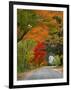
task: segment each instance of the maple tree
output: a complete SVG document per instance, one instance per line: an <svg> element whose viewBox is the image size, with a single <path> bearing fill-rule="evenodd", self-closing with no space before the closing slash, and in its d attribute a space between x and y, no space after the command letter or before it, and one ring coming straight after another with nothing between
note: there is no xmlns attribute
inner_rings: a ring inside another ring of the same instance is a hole
<svg viewBox="0 0 71 90"><path fill-rule="evenodd" d="M34 49L34 61L35 63L40 65L42 61L43 62L45 59L46 54L47 55L45 48L46 48L43 42L39 42L41 43L38 43Z"/></svg>

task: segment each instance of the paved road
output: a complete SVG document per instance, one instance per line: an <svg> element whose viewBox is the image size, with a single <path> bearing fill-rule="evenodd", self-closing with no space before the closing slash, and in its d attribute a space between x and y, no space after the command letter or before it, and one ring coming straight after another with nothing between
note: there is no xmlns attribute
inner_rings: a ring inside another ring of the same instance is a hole
<svg viewBox="0 0 71 90"><path fill-rule="evenodd" d="M49 79L62 78L63 77L63 73L58 71L56 71L50 68L46 67L42 67L42 68L37 69L33 71L27 73L26 77L25 75L25 80L29 80L42 79Z"/></svg>

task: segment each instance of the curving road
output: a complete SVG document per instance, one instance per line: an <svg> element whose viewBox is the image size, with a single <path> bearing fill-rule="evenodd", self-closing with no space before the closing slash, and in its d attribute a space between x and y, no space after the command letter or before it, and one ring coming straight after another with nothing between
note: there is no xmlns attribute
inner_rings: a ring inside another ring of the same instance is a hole
<svg viewBox="0 0 71 90"><path fill-rule="evenodd" d="M24 79L25 80L29 80L42 79L49 79L62 78L63 77L63 73L58 71L55 71L54 69L47 67L42 67L40 68L35 70L27 73Z"/></svg>

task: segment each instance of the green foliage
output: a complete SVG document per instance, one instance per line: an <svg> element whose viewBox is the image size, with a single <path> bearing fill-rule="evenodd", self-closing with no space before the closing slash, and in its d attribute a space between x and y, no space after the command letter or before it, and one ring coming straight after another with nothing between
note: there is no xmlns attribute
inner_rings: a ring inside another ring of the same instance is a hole
<svg viewBox="0 0 71 90"><path fill-rule="evenodd" d="M41 17L39 15L35 14L36 13L32 10L30 10L18 9L17 12L17 26L19 29L18 33L19 31L17 41L20 41L22 39L23 35L24 35L33 27L37 25L39 20Z"/></svg>
<svg viewBox="0 0 71 90"><path fill-rule="evenodd" d="M53 63L52 61L52 65L57 66L59 66L61 64L59 55L56 55L54 58Z"/></svg>
<svg viewBox="0 0 71 90"><path fill-rule="evenodd" d="M54 26L53 23L51 23L51 21L49 22L50 25L49 25L49 28L50 30L49 31L48 37L46 41L47 44L47 49L50 53L51 51L56 54L60 54L60 53L63 54L63 24L62 24L62 18L60 16L55 16L53 19L56 19L56 20L58 24L55 24ZM58 23L59 20L61 23ZM56 25L58 26L56 27ZM53 26L52 25L53 25ZM62 52L61 51L62 51Z"/></svg>
<svg viewBox="0 0 71 90"><path fill-rule="evenodd" d="M57 20L56 21L60 24L62 22L62 18L59 16L55 16L52 18Z"/></svg>
<svg viewBox="0 0 71 90"><path fill-rule="evenodd" d="M63 54L63 23L62 25L63 22L61 17L59 16L54 16L52 20L49 20L44 22L49 28L49 32L48 37L45 43L46 45L46 50L49 55L50 51L51 52L55 54L55 56L56 54L55 59L52 65L58 65L56 66L63 65L63 56L62 58ZM55 23L52 23L54 19L55 21L56 19ZM48 55L47 56L47 62L48 60Z"/></svg>
<svg viewBox="0 0 71 90"><path fill-rule="evenodd" d="M58 29L54 27L50 27L50 31L49 32L50 34L54 34L55 33L56 34L58 30L56 30Z"/></svg>
<svg viewBox="0 0 71 90"><path fill-rule="evenodd" d="M27 61L25 62L29 63L29 59L30 61L32 59L34 54L33 55L33 50L32 50L36 44L37 43L33 40L25 40L23 44L23 50L24 58L23 59Z"/></svg>
<svg viewBox="0 0 71 90"><path fill-rule="evenodd" d="M31 50L35 47L36 43L34 40L26 40L24 41L20 41L17 46L17 66L18 72L21 72L29 70L29 66L30 68L29 63L32 58L33 60L34 53L33 55L33 50Z"/></svg>
<svg viewBox="0 0 71 90"><path fill-rule="evenodd" d="M18 72L20 72L24 71L23 58L23 43L20 41L17 45L17 68Z"/></svg>

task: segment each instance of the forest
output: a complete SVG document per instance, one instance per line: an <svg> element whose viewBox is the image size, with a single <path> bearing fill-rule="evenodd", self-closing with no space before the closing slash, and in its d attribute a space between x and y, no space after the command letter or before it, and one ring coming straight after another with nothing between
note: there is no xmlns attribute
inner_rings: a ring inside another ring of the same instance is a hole
<svg viewBox="0 0 71 90"><path fill-rule="evenodd" d="M63 12L61 11L42 10L37 10L17 9L17 71L18 73L27 72L35 69L40 67L49 66L63 67Z"/></svg>

